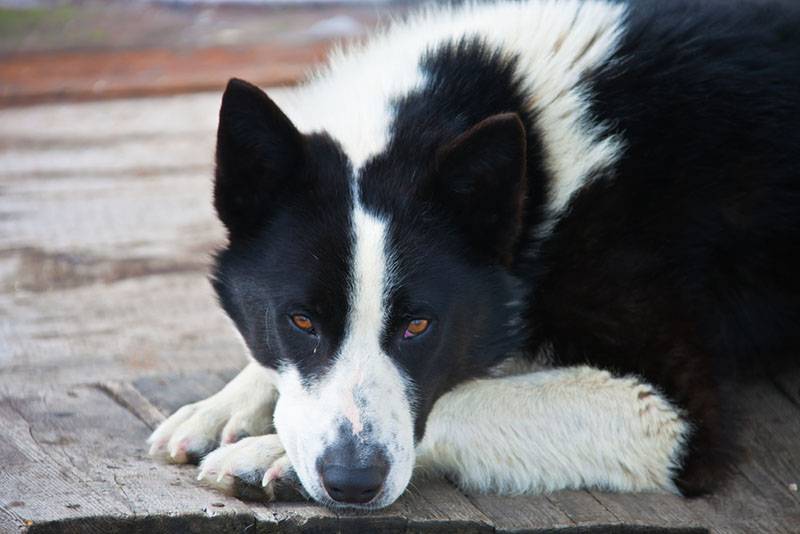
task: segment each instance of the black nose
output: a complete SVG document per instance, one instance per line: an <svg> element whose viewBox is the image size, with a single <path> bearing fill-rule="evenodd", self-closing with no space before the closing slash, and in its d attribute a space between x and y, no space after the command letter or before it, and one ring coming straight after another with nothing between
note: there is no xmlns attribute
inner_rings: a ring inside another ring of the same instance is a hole
<svg viewBox="0 0 800 534"><path fill-rule="evenodd" d="M364 468L351 468L339 465L329 465L322 466L322 481L329 496L334 500L341 503L362 504L371 501L380 491L386 476L385 465L375 465Z"/></svg>

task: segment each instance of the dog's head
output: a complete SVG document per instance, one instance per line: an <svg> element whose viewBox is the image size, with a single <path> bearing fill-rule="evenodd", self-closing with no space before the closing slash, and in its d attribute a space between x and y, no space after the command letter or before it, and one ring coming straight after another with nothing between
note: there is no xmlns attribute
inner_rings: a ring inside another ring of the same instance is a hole
<svg viewBox="0 0 800 534"><path fill-rule="evenodd" d="M222 303L258 361L277 371L280 397L275 412L276 429L305 490L318 501L335 506L381 507L390 504L404 491L413 471L415 445L425 432L427 417L435 401L452 386L483 373L521 341L522 300L519 286L507 267L520 231L525 184L525 130L515 114L494 115L444 139L428 142L401 139L390 142L387 149L356 169L335 139L322 132L300 133L286 115L258 88L234 79L223 96L218 134L215 207L229 234L229 245L218 255L214 283Z"/></svg>

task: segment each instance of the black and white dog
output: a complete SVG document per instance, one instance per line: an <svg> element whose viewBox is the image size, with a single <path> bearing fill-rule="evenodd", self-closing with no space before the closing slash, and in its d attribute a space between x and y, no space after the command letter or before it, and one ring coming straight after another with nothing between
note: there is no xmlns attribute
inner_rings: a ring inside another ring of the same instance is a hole
<svg viewBox="0 0 800 534"><path fill-rule="evenodd" d="M523 0L431 9L392 26L365 43L333 54L327 67L306 84L271 99L251 84L232 79L223 96L218 133L215 205L230 242L217 256L213 285L254 360L216 396L180 409L153 433L150 453L186 463L204 457L199 478L226 489L248 482L271 493L277 480L295 475L311 498L331 506L383 507L402 495L416 466L446 473L468 490L514 493L585 487L696 493L712 488L730 445L726 395L746 362L779 362L800 349L800 10L782 5L695 1Z"/></svg>

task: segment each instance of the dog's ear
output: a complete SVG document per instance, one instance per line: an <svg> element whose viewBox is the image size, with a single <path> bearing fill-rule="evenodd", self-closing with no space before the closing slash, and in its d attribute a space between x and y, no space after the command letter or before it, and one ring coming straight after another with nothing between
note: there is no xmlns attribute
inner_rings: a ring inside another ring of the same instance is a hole
<svg viewBox="0 0 800 534"><path fill-rule="evenodd" d="M433 178L429 185L427 196L432 196L438 204L442 205L461 227L477 252L487 260L510 263L514 245L521 230L524 204L527 188L526 153L526 137L524 125L516 113L502 113L485 119L438 150Z"/></svg>
<svg viewBox="0 0 800 534"><path fill-rule="evenodd" d="M272 201L291 180L299 177L303 166L305 139L288 118L260 88L241 80L231 78L224 92L220 111L217 137L214 203L219 218L227 228L231 238L249 235L260 229L270 211Z"/></svg>

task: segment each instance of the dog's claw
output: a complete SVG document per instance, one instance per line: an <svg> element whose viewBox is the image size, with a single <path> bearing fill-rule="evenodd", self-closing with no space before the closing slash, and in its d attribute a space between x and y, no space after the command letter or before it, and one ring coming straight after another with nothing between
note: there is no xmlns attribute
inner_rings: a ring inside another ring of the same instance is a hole
<svg viewBox="0 0 800 534"><path fill-rule="evenodd" d="M268 487L272 483L283 477L284 473L285 464L288 463L288 458L285 456L275 462L265 473L261 483L262 487Z"/></svg>
<svg viewBox="0 0 800 534"><path fill-rule="evenodd" d="M241 497L252 499L257 495L271 500L274 496L272 484L277 481L290 465L282 445L276 434L245 438L233 444L222 446L208 455L201 464L198 479L221 491Z"/></svg>

